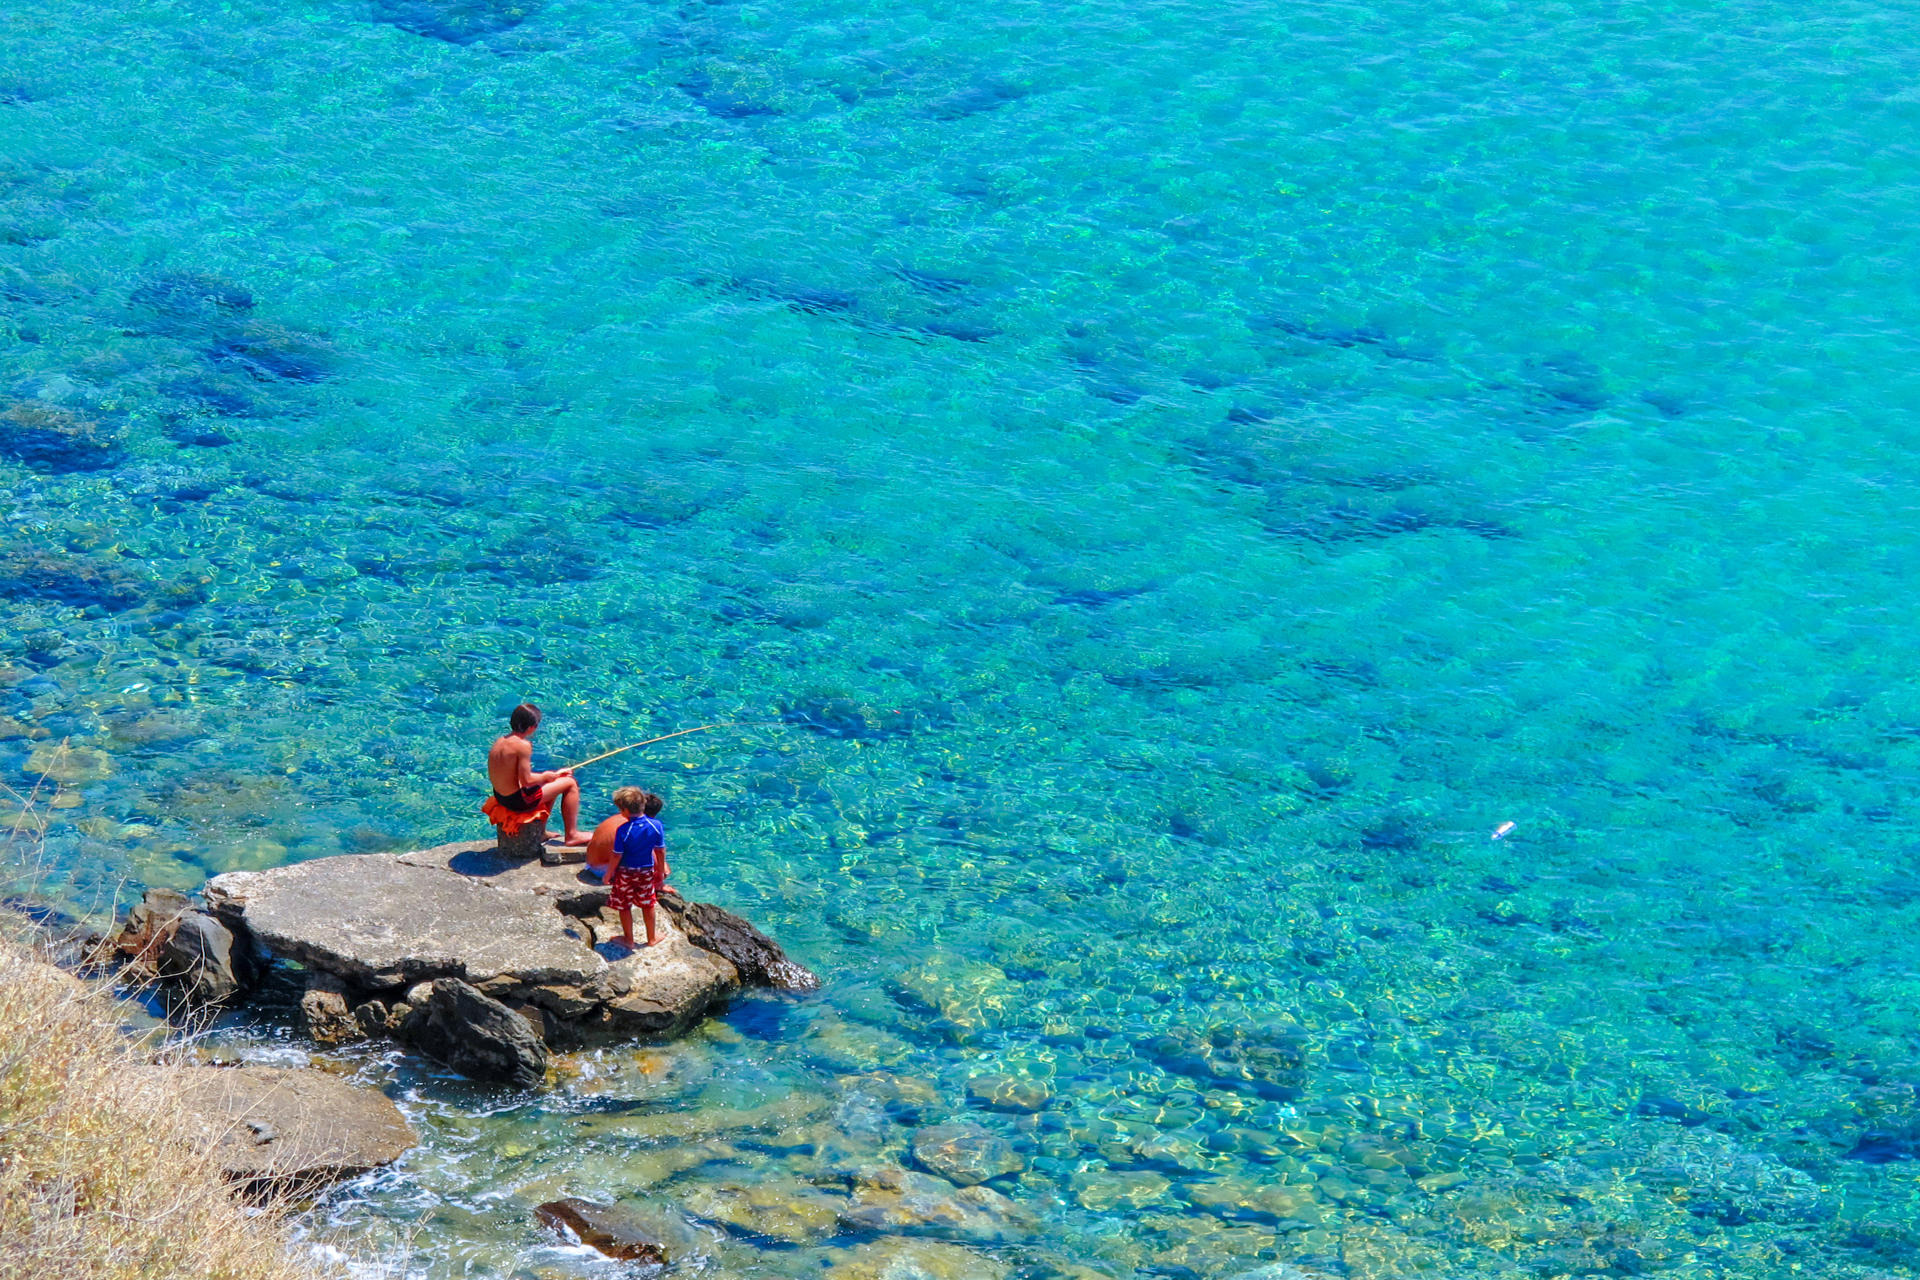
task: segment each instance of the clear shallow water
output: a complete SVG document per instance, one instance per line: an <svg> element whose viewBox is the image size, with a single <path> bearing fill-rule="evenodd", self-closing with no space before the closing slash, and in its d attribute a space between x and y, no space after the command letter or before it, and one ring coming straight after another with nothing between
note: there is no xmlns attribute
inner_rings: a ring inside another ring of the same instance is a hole
<svg viewBox="0 0 1920 1280"><path fill-rule="evenodd" d="M513 700L541 701L556 759L711 719L789 720L789 728L683 740L592 782L663 790L686 889L749 913L830 979L823 998L780 1014L752 1005L697 1045L601 1060L548 1100L492 1099L373 1060L358 1067L409 1099L429 1145L331 1211L355 1231L408 1223L426 1275L593 1270L540 1248L525 1211L557 1187L678 1211L715 1183L815 1177L901 1151L915 1124L964 1114L1020 1144L1032 1166L1003 1185L1040 1227L997 1255L1031 1273L1230 1277L1278 1259L1343 1274L1904 1274L1916 1258L1915 725L1911 612L1915 54L1911 6L897 5L549 5L465 45L417 32L426 9L183 3L144 9L47 1L0 21L0 383L17 424L90 420L120 445L6 462L4 771L62 736L90 752L49 849L71 900L346 850L424 845L474 830L478 754ZM785 1250L704 1238L695 1255L727 1274L810 1274L841 1240ZM971 1107L966 1081L1006 1070L1051 1080L1055 1100L1036 1120ZM632 1118L793 1106L712 1135Z"/></svg>

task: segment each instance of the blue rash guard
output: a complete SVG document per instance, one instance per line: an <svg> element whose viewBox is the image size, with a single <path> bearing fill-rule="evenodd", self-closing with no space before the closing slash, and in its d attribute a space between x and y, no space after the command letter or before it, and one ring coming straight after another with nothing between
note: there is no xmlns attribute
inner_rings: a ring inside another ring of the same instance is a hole
<svg viewBox="0 0 1920 1280"><path fill-rule="evenodd" d="M624 870L649 872L654 868L654 852L664 847L664 830L656 817L636 816L624 823L615 834L613 846L617 855L617 866Z"/></svg>

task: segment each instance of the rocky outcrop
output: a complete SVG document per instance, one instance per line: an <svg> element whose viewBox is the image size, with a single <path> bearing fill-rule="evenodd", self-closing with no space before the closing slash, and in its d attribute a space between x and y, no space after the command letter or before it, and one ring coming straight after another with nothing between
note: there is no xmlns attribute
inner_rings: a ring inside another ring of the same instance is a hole
<svg viewBox="0 0 1920 1280"><path fill-rule="evenodd" d="M531 1020L456 978L436 979L418 999L409 998L410 1010L397 1025L397 1034L406 1044L474 1079L506 1082L530 1088L543 1082L548 1064L548 1048Z"/></svg>
<svg viewBox="0 0 1920 1280"><path fill-rule="evenodd" d="M209 882L206 902L221 923L274 956L297 962L338 986L309 985L308 1025L326 1028L330 1038L390 1034L470 1075L530 1084L544 1072L546 1049L680 1035L746 985L810 991L818 980L749 923L717 907L663 894L659 946L629 951L618 939L618 922L607 909L608 890L596 877L578 868L503 857L492 844L454 844L410 854L334 856L261 872L230 872Z"/></svg>
<svg viewBox="0 0 1920 1280"><path fill-rule="evenodd" d="M155 1087L176 1095L201 1121L225 1176L251 1195L306 1194L328 1184L391 1164L418 1142L415 1134L395 1105L379 1092L353 1086L320 1070L255 1067L233 1068L157 1066L140 1069Z"/></svg>
<svg viewBox="0 0 1920 1280"><path fill-rule="evenodd" d="M669 1260L667 1247L637 1216L616 1206L605 1205L573 1197L540 1204L535 1211L536 1220L548 1228L569 1232L583 1243L612 1258L620 1260L664 1264Z"/></svg>

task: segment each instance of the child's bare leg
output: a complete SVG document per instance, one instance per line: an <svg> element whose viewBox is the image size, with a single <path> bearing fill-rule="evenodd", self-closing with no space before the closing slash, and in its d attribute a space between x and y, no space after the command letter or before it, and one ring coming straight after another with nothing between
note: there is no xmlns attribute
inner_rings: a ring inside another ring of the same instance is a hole
<svg viewBox="0 0 1920 1280"><path fill-rule="evenodd" d="M618 913L622 926L624 942L628 948L632 949L636 947L633 926L632 913L630 908L621 908ZM651 937L651 926L649 932ZM649 918L649 927L651 923Z"/></svg>
<svg viewBox="0 0 1920 1280"><path fill-rule="evenodd" d="M656 907L652 904L648 904L642 907L642 913L646 931L647 941L646 946L651 947L658 944L656 925Z"/></svg>

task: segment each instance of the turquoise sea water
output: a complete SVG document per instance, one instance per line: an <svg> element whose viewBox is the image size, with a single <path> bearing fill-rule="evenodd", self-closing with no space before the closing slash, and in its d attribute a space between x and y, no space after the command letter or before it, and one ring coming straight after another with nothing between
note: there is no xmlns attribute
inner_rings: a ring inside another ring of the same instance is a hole
<svg viewBox="0 0 1920 1280"><path fill-rule="evenodd" d="M0 6L1 773L21 785L63 738L73 785L47 842L56 889L74 903L341 851L413 847L476 832L480 754L512 702L540 701L552 761L716 719L780 726L684 739L590 775L592 811L623 781L660 789L684 889L750 914L828 979L818 1000L751 1003L685 1046L594 1057L551 1096L493 1095L385 1058L330 1055L403 1099L428 1145L318 1216L425 1277L600 1274L608 1268L543 1241L527 1210L558 1190L628 1201L685 1234L685 1274L809 1276L859 1241L817 1230L781 1247L712 1227L713 1187L808 1179L829 1196L852 1164L901 1158L917 1126L962 1116L1007 1138L1028 1168L994 1182L1035 1220L978 1247L1025 1277L1225 1279L1280 1262L1343 1276L1905 1276L1920 1258L1920 878L1910 804L1920 784L1920 695L1912 640L1920 62L1912 4L1384 3L630 3L433 0L117 4L41 0ZM1052 1091L1037 1115L982 1109L968 1082L1009 1073ZM300 1054L261 1031L246 1052Z"/></svg>

